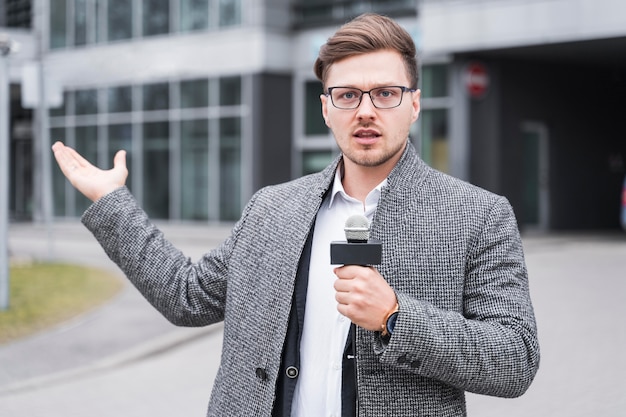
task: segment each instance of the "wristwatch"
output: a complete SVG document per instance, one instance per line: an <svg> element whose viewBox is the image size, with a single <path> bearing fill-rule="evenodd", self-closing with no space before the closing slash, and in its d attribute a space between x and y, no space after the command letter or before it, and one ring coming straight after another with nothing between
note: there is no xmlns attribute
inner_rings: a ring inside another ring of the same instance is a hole
<svg viewBox="0 0 626 417"><path fill-rule="evenodd" d="M399 307L398 303L396 303L395 307L387 314L382 324L381 323L382 336L389 336L393 333L397 319Z"/></svg>

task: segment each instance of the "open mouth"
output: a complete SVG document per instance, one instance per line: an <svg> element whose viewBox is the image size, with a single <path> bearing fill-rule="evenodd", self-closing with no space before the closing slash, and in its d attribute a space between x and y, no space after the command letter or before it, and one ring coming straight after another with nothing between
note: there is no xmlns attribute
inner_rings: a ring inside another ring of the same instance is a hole
<svg viewBox="0 0 626 417"><path fill-rule="evenodd" d="M366 144L370 144L375 142L381 137L380 133L374 130L367 130L363 129L355 132L353 136L358 143Z"/></svg>

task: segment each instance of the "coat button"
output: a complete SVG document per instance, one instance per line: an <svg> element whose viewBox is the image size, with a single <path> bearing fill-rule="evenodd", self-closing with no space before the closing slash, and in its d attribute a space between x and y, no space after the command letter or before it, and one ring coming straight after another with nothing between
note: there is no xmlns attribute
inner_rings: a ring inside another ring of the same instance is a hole
<svg viewBox="0 0 626 417"><path fill-rule="evenodd" d="M298 375L298 370L295 366L291 366L286 369L286 374L289 378L293 379L297 377Z"/></svg>
<svg viewBox="0 0 626 417"><path fill-rule="evenodd" d="M263 381L266 381L268 377L267 373L265 369L258 367L260 368L256 368L256 376Z"/></svg>

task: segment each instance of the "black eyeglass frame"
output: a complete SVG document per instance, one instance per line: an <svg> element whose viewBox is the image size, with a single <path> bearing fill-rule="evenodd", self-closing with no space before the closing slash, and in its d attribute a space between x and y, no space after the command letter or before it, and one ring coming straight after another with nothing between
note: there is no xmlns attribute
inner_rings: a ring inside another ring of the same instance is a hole
<svg viewBox="0 0 626 417"><path fill-rule="evenodd" d="M369 95L373 106L378 109L386 110L387 109L391 109L399 107L402 103L404 93L409 92L415 92L418 90L403 86L388 86L376 87L366 91L360 89L355 87L337 86L329 87L324 95L330 98L331 102L335 108L343 110L352 110L357 109L360 105L365 94ZM376 105L375 101L372 97L370 93L375 90L385 89L386 88L399 88L402 92L399 103L397 105L390 107L380 107ZM332 95L332 90L336 89L338 88L344 88L353 90L357 90L361 92L358 103L353 107L340 107L335 104Z"/></svg>

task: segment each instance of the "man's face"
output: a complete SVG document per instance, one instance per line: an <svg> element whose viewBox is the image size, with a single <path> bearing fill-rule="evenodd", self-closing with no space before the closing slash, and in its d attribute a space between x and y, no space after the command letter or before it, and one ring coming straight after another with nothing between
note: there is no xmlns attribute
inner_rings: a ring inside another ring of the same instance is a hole
<svg viewBox="0 0 626 417"><path fill-rule="evenodd" d="M358 108L349 110L336 108L332 103L330 97L321 95L322 111L326 124L332 131L339 147L344 155L346 164L353 164L364 167L377 167L388 164L390 170L400 158L408 137L410 125L417 120L420 108L419 101L420 94L419 90L415 92L406 92L402 94L402 102L398 107L387 109L379 109L374 106L368 94L364 94ZM409 81L402 57L398 52L391 50L383 50L346 58L333 64L328 70L326 87L353 87L366 91L374 88L388 86L402 86L409 87Z"/></svg>

